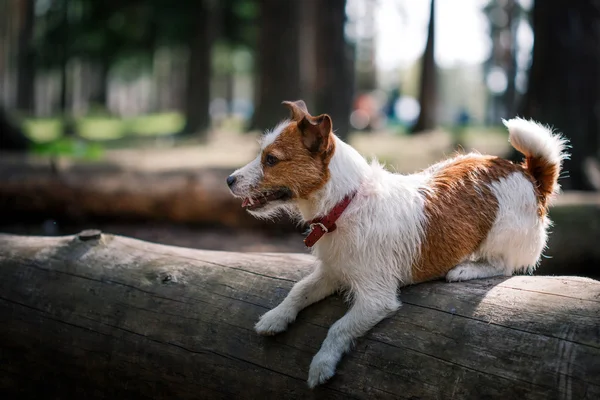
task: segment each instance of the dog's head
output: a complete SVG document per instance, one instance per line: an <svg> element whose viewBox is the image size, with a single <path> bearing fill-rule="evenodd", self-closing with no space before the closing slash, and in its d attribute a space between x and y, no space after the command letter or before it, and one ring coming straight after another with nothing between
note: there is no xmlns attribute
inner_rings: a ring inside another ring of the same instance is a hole
<svg viewBox="0 0 600 400"><path fill-rule="evenodd" d="M288 101L282 102L291 112L291 119L284 121L262 137L260 152L257 157L247 165L237 170L227 178L227 183L233 195L243 199L242 206L254 215L266 217L292 204L296 199L305 199L325 185L329 178L329 163L335 149L335 140L332 130L332 122L329 115L310 116L303 100L292 102Z"/></svg>

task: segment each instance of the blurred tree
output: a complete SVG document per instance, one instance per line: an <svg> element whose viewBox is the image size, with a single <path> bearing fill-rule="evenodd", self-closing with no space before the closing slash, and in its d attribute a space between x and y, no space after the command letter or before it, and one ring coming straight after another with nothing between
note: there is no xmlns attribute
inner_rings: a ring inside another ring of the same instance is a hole
<svg viewBox="0 0 600 400"><path fill-rule="evenodd" d="M32 44L34 24L34 0L18 0L19 12L19 32L17 56L17 92L16 107L21 111L29 113L33 111L34 105L35 79L35 64L33 44Z"/></svg>
<svg viewBox="0 0 600 400"><path fill-rule="evenodd" d="M487 86L491 93L488 97L488 102L486 116L488 123L497 124L501 118L510 118L515 114L517 99L516 83L517 67L517 29L521 20L526 13L517 0L506 0L502 2L490 1L483 10L489 20L490 34L492 43L491 54L484 64L484 68L487 79Z"/></svg>
<svg viewBox="0 0 600 400"><path fill-rule="evenodd" d="M210 123L210 86L212 74L211 61L212 50L219 19L215 14L220 5L215 0L203 0L193 3L191 13L194 17L194 28L190 32L188 43L189 54L187 87L185 113L187 119L183 134L198 134L205 139Z"/></svg>
<svg viewBox="0 0 600 400"><path fill-rule="evenodd" d="M437 74L434 54L435 24L435 0L431 0L430 7L430 14L427 40L425 50L422 58L421 71L419 100L420 106L420 111L419 118L411 130L415 133L436 128L437 96Z"/></svg>
<svg viewBox="0 0 600 400"><path fill-rule="evenodd" d="M58 52L61 78L60 79L60 110L64 117L67 112L67 101L68 79L68 66L71 54L70 53L70 31L69 8L70 5L69 0L64 0L57 2L60 8L58 11L59 15L59 26L61 26L60 35L57 48ZM71 129L66 130L71 134ZM71 126L69 123L69 129Z"/></svg>
<svg viewBox="0 0 600 400"><path fill-rule="evenodd" d="M139 0L54 0L49 2L40 17L36 33L36 48L40 68L47 70L61 70L61 92L60 99L61 109L66 111L68 107L68 99L69 63L75 59L88 62L95 66L98 71L99 81L98 87L91 99L105 106L107 97L108 77L110 71L119 61L134 58L141 60L143 65L150 65L157 38L158 30L156 24L158 16L165 11L167 0L149 0L144 2ZM177 3L185 5L185 0Z"/></svg>
<svg viewBox="0 0 600 400"><path fill-rule="evenodd" d="M315 8L316 13L314 17L316 22L316 53L315 106L313 111L317 114L326 113L332 116L334 132L343 140L347 140L350 128L350 115L354 90L354 53L345 38L346 8L346 0L318 0L318 4Z"/></svg>
<svg viewBox="0 0 600 400"><path fill-rule="evenodd" d="M563 188L574 190L589 190L593 187L587 174L585 165L589 160L598 158L600 147L600 128L598 111L600 107L600 20L600 8L597 1L583 0L575 2L535 0L532 13L532 21L534 36L533 58L529 74L529 85L527 93L522 104L521 115L550 125L567 136L571 142L571 159L565 162L565 170L569 178L562 181Z"/></svg>
<svg viewBox="0 0 600 400"><path fill-rule="evenodd" d="M280 102L286 100L298 100L301 94L300 79L300 43L302 39L298 33L300 28L301 2L297 0L284 1L278 0L258 0L259 7L259 27L258 42L256 58L257 62L257 70L255 90L255 109L250 128L261 130L270 129L281 120L284 110Z"/></svg>
<svg viewBox="0 0 600 400"><path fill-rule="evenodd" d="M12 67L12 57L11 57L14 39L13 39L11 22L14 22L15 18L13 13L14 3L10 2L0 2L0 100L4 101L4 105L12 105L11 92L10 87Z"/></svg>
<svg viewBox="0 0 600 400"><path fill-rule="evenodd" d="M219 37L220 46L222 58L220 63L217 61L214 65L216 77L220 77L224 82L224 96L229 107L228 112L231 113L235 94L235 89L236 75L244 69L247 73L251 66L243 67L236 56L243 53L248 55L256 51L257 34L258 2L255 0L222 0L223 4L221 9L223 22Z"/></svg>
<svg viewBox="0 0 600 400"><path fill-rule="evenodd" d="M377 79L376 52L376 22L377 0L363 0L363 3L355 3L361 7L359 16L351 25L354 30L354 34L356 43L356 90L361 93L370 92L377 89ZM399 4L400 9L403 4Z"/></svg>

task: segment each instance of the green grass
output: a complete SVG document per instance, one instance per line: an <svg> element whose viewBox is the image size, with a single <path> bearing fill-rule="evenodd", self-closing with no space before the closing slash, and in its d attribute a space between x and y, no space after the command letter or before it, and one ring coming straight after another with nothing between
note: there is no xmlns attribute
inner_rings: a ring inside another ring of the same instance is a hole
<svg viewBox="0 0 600 400"><path fill-rule="evenodd" d="M136 136L158 136L176 133L183 128L185 121L181 114L173 112L169 113L153 114L131 118L121 119L108 116L88 116L75 119L75 129L81 138L96 141L106 141L118 139L131 135ZM58 117L52 118L24 119L23 126L26 134L36 143L48 143L60 139L63 135L63 121Z"/></svg>
<svg viewBox="0 0 600 400"><path fill-rule="evenodd" d="M111 140L122 138L126 135L127 131L126 121L117 118L97 117L85 117L87 118L82 118L76 121L76 132L83 138L96 141Z"/></svg>
<svg viewBox="0 0 600 400"><path fill-rule="evenodd" d="M27 136L37 143L47 143L56 140L62 135L63 123L59 118L39 118L37 119L27 119L23 121L23 128Z"/></svg>
<svg viewBox="0 0 600 400"><path fill-rule="evenodd" d="M166 113L149 115L132 118L124 122L128 126L128 130L134 134L145 136L156 136L172 134L180 131L184 128L185 121L184 117L178 113L173 112L171 113Z"/></svg>

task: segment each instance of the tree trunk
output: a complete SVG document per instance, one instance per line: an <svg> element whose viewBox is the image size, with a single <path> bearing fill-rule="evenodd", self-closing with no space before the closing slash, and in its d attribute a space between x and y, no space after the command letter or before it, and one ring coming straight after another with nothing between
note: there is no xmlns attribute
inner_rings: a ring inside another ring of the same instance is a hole
<svg viewBox="0 0 600 400"><path fill-rule="evenodd" d="M32 45L34 22L34 0L19 0L20 9L20 13L17 70L17 95L16 104L19 111L28 113L32 113L34 109L35 81L35 66L34 53Z"/></svg>
<svg viewBox="0 0 600 400"><path fill-rule="evenodd" d="M264 130L273 128L280 121L287 116L287 112L281 104L283 100L298 100L301 94L300 79L300 41L304 40L298 34L300 28L301 14L301 2L297 0L286 1L276 0L260 0L260 27L258 49L256 54L258 72L256 81L255 102L255 109L250 129Z"/></svg>
<svg viewBox="0 0 600 400"><path fill-rule="evenodd" d="M232 116L234 111L235 91L235 85L236 79L235 72L231 69L225 72L223 77L225 86L225 99L227 103L227 117Z"/></svg>
<svg viewBox="0 0 600 400"><path fill-rule="evenodd" d="M420 112L419 117L416 123L412 128L412 132L415 133L436 128L437 98L437 74L434 54L435 44L435 0L431 0L430 11L430 16L426 46L422 59L419 100L420 106Z"/></svg>
<svg viewBox="0 0 600 400"><path fill-rule="evenodd" d="M350 129L350 115L354 90L354 76L353 72L354 56L350 47L346 41L344 31L346 19L346 14L345 10L346 0L319 0L315 16L317 23L316 46L316 104L313 110L308 109L315 114L328 113L332 118L334 131L342 140L347 140Z"/></svg>
<svg viewBox="0 0 600 400"><path fill-rule="evenodd" d="M188 77L186 91L186 100L185 109L186 123L183 133L188 135L193 134L201 138L206 139L210 123L210 88L212 72L211 56L217 22L214 13L214 8L219 6L212 0L200 0L196 5L198 19L195 24L195 28L189 44L189 58L187 71Z"/></svg>
<svg viewBox="0 0 600 400"><path fill-rule="evenodd" d="M317 10L320 5L318 0L303 0L302 6L300 10L300 18L299 35L302 39L299 44L300 58L300 83L301 93L299 97L305 101L305 103L311 107L316 104L315 98L316 92L317 66L315 61L316 57L317 33Z"/></svg>
<svg viewBox="0 0 600 400"><path fill-rule="evenodd" d="M531 118L550 125L563 134L571 141L571 160L566 160L564 168L569 178L561 179L563 190L593 190L585 169L586 160L597 158L600 150L599 143L600 127L598 110L600 106L600 40L600 10L593 1L565 2L553 2L536 0L533 7L533 29L535 38L532 63L529 74L529 88L524 100L521 113L524 117Z"/></svg>
<svg viewBox="0 0 600 400"><path fill-rule="evenodd" d="M508 118L512 118L516 112L515 105L517 98L516 82L517 66L517 39L518 15L520 12L520 6L516 0L510 0L506 3L505 8L508 18L506 33L507 37L510 37L509 45L503 49L503 58L507 79L507 88L503 95L505 109L505 113Z"/></svg>
<svg viewBox="0 0 600 400"><path fill-rule="evenodd" d="M308 367L332 323L348 310L339 294L304 310L286 333L272 338L259 337L252 328L258 317L282 301L294 283L309 273L315 262L309 255L212 252L160 245L96 232L83 232L79 235L54 238L0 235L0 333L1 385L5 398L152 399L338 399L459 398L464 399L501 398L505 399L600 398L600 344L597 321L600 304L600 282L580 277L503 277L452 284L439 281L402 289L403 307L364 336L338 366L336 376L313 392L306 385Z"/></svg>
<svg viewBox="0 0 600 400"><path fill-rule="evenodd" d="M15 24L16 16L16 2L0 1L0 91L0 101L5 106L12 108L16 107L12 94L13 72L15 68L13 55L16 41L13 26Z"/></svg>
<svg viewBox="0 0 600 400"><path fill-rule="evenodd" d="M95 106L99 106L108 109L108 87L109 83L110 63L108 57L106 58L94 66L97 68L97 75L96 86L92 96L90 100Z"/></svg>
<svg viewBox="0 0 600 400"><path fill-rule="evenodd" d="M21 129L12 123L2 107L0 105L0 151L25 151L31 146L31 142L25 135Z"/></svg>
<svg viewBox="0 0 600 400"><path fill-rule="evenodd" d="M69 64L71 60L71 32L69 15L70 7L70 2L67 0L62 0L62 15L63 33L62 42L60 48L60 92L59 105L63 120L63 134L67 137L71 137L75 135L75 131L74 122L71 115L72 110L69 103L73 96L72 90L72 86L69 81Z"/></svg>

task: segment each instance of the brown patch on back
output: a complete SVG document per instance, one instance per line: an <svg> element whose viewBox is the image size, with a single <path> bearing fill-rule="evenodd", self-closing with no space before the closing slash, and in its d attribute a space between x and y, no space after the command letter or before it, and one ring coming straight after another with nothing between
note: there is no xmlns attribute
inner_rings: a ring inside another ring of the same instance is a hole
<svg viewBox="0 0 600 400"><path fill-rule="evenodd" d="M484 241L495 220L498 208L498 200L488 186L492 182L496 181L518 171L523 172L522 167L500 158L492 156L463 156L432 166L429 170L433 175L429 185L430 190L423 193L425 197L425 206L424 210L428 223L419 259L412 266L413 283L440 278L474 252Z"/></svg>
<svg viewBox="0 0 600 400"><path fill-rule="evenodd" d="M283 187L289 188L296 198L306 199L309 195L322 188L329 179L329 171L328 166L335 149L335 143L329 131L329 136L321 148L315 149L310 149L305 145L306 138L299 126L302 121L292 121L283 130L275 140L263 150L262 155L263 174L262 189L275 189ZM266 158L269 154L274 155L278 160L276 164L272 166L266 165Z"/></svg>
<svg viewBox="0 0 600 400"><path fill-rule="evenodd" d="M559 176L559 165L552 163L545 159L540 157L528 156L522 165L523 170L534 185L538 204L538 215L543 218L548 212L549 203L554 193Z"/></svg>

